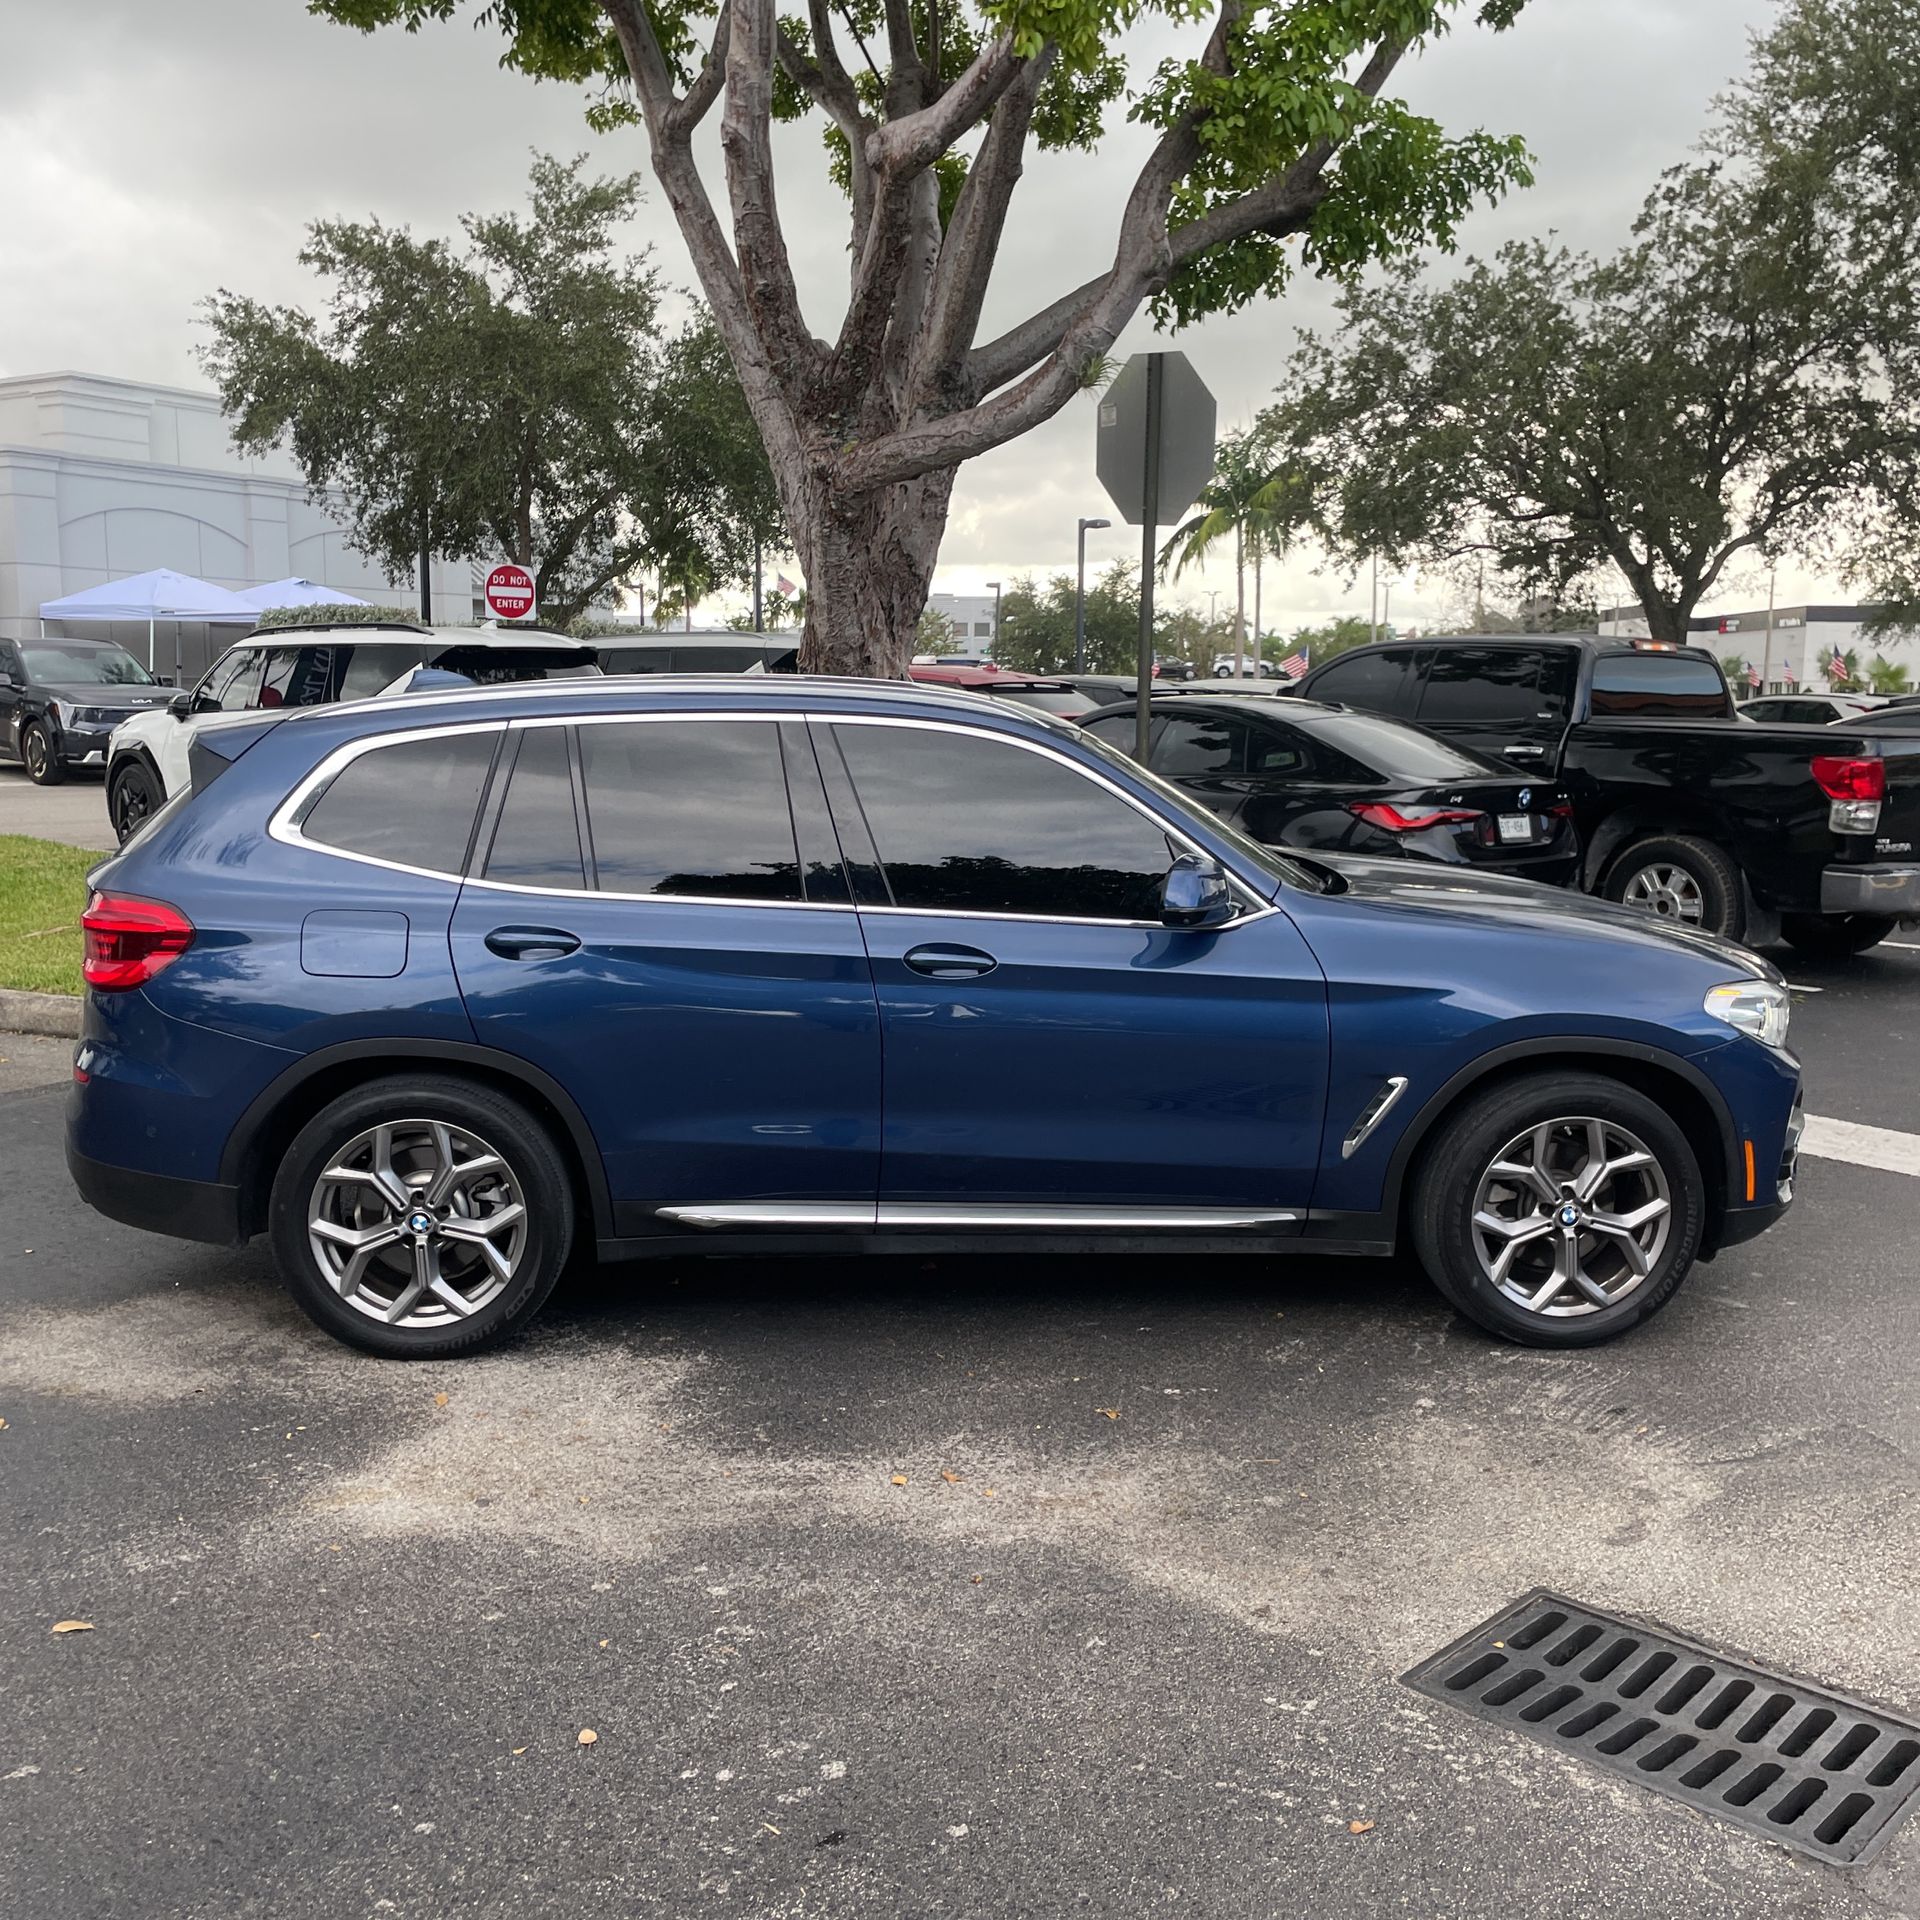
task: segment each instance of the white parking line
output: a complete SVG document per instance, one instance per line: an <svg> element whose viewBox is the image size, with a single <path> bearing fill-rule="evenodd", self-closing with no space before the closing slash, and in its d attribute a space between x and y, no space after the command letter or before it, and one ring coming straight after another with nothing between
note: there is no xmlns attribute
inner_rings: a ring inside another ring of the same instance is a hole
<svg viewBox="0 0 1920 1920"><path fill-rule="evenodd" d="M1813 1156L1920 1177L1920 1135L1821 1116L1808 1116L1801 1144L1802 1151Z"/></svg>

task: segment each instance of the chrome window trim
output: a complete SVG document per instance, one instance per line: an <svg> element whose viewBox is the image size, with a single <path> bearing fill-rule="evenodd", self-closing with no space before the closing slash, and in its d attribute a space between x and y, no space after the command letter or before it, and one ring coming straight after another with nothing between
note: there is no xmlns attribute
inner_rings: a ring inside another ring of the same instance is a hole
<svg viewBox="0 0 1920 1920"><path fill-rule="evenodd" d="M903 716L818 712L809 708L755 712L701 707L630 712L537 715L418 727L364 736L336 747L299 783L269 818L268 837L293 847L408 875L517 895L568 900L586 898L661 905L730 907L1057 925L1103 926L1154 932L1175 932L1158 921L923 907L858 906L850 902L769 901L763 898L628 893L602 889L537 887L423 868L310 840L300 831L299 818L325 785L365 753L424 739L490 732L519 732L538 728L697 721L777 725L783 723L858 724L933 731L999 741L1060 764L1123 802L1188 852L1218 859L1183 830L1101 772L1054 750L1053 744L970 723ZM1222 934L1280 911L1227 862L1221 861L1243 909L1234 919L1203 931ZM350 704L358 715L385 703L363 701Z"/></svg>
<svg viewBox="0 0 1920 1920"><path fill-rule="evenodd" d="M902 1227L954 1228L1180 1230L1250 1229L1297 1223L1301 1216L1294 1209L973 1203L936 1204L881 1202L777 1202L685 1204L657 1208L656 1216L693 1227L830 1226L882 1229Z"/></svg>

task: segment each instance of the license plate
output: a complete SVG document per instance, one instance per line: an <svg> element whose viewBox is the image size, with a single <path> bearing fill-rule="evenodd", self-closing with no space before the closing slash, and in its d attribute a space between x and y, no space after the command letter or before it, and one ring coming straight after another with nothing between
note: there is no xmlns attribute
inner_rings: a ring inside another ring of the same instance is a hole
<svg viewBox="0 0 1920 1920"><path fill-rule="evenodd" d="M1534 839L1534 823L1531 814L1502 814L1497 817L1498 836L1502 843L1526 843Z"/></svg>

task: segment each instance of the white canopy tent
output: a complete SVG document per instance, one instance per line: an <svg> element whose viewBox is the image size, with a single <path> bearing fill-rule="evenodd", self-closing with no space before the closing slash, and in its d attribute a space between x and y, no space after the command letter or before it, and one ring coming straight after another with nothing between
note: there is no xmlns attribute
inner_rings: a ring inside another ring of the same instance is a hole
<svg viewBox="0 0 1920 1920"><path fill-rule="evenodd" d="M278 608L325 604L363 606L369 603L355 596L297 577L290 578L243 590L236 597L258 611Z"/></svg>
<svg viewBox="0 0 1920 1920"><path fill-rule="evenodd" d="M154 671L155 623L163 620L175 623L175 681L180 678L180 621L253 625L260 609L240 596L218 586L164 567L40 603L40 620L97 621L144 621L148 627L148 671Z"/></svg>

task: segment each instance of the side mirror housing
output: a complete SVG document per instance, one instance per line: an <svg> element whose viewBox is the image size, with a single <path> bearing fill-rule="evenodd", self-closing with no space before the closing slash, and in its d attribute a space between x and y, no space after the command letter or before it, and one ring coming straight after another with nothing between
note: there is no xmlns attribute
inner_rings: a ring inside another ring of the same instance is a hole
<svg viewBox="0 0 1920 1920"><path fill-rule="evenodd" d="M183 690L174 693L167 702L167 711L177 719L185 720L190 717L193 711L193 699L190 693Z"/></svg>
<svg viewBox="0 0 1920 1920"><path fill-rule="evenodd" d="M1163 884L1161 918L1168 927L1199 929L1218 926L1234 918L1236 909L1227 877L1217 860L1208 855L1183 854L1174 861Z"/></svg>

